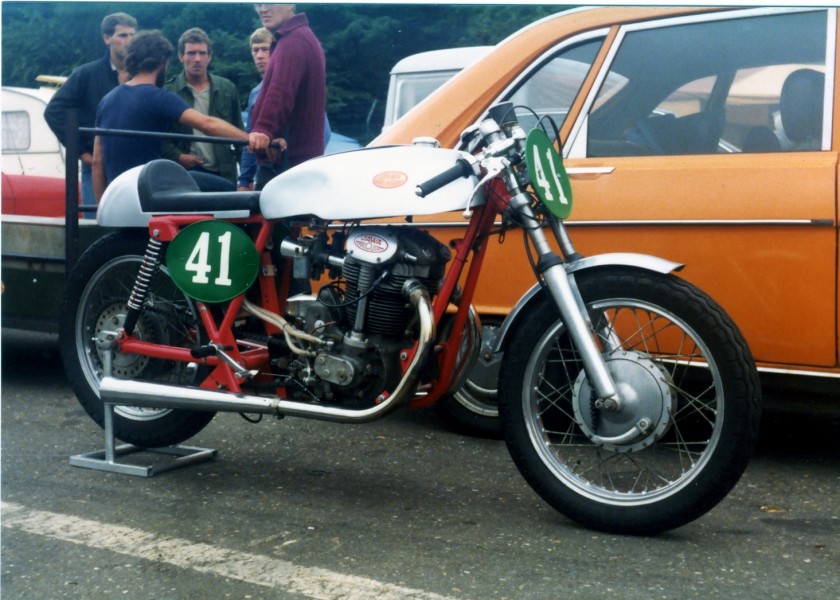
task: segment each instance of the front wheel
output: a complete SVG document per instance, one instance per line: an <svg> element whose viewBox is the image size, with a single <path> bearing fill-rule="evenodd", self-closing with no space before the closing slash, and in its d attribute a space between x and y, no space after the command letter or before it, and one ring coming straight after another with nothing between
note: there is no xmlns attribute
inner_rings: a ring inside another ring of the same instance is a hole
<svg viewBox="0 0 840 600"><path fill-rule="evenodd" d="M103 376L103 352L96 340L122 329L128 310L127 302L144 257L148 235L145 231L120 231L100 239L84 253L69 276L60 315L60 349L69 382L84 409L102 427L104 423L104 406L99 393L99 383ZM194 305L175 286L165 269L161 268L149 283L149 292L133 334L140 339L174 346L189 347L200 342L201 328ZM212 420L214 413L209 412L117 406L115 410L114 433L117 438L137 446L154 448L180 443L196 434ZM131 354L113 353L112 377L178 385L195 385L201 382L204 370L198 366Z"/></svg>
<svg viewBox="0 0 840 600"><path fill-rule="evenodd" d="M559 512L589 527L619 534L652 534L684 525L709 511L733 488L745 469L758 434L760 414L760 387L751 354L735 324L713 300L690 284L675 277L623 268L615 268L577 274L577 283L592 322L592 334L600 348L622 405L618 410L598 407L579 355L553 302L544 297L522 322L510 341L499 379L499 406L506 443L518 468L535 491Z"/></svg>

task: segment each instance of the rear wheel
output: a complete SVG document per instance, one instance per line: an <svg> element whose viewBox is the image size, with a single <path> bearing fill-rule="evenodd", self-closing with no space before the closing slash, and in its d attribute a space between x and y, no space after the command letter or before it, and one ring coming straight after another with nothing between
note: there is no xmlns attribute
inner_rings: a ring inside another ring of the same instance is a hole
<svg viewBox="0 0 840 600"><path fill-rule="evenodd" d="M501 437L501 429L498 410L497 390L499 369L502 358L493 352L494 343L501 327L502 321L500 317L489 316L481 318L481 347L465 381L456 391L442 398L439 407L444 416L461 431L470 435L497 438Z"/></svg>
<svg viewBox="0 0 840 600"><path fill-rule="evenodd" d="M69 276L60 316L60 343L62 358L70 384L84 409L100 426L104 426L104 405L99 394L99 383L103 376L103 351L97 342L122 328L127 314L127 302L146 251L147 232L121 231L101 239L85 252ZM194 304L177 289L165 269L161 268L150 282L148 295L134 332L136 338L167 345L189 347L200 342L201 330ZM114 435L125 442L144 447L162 447L182 442L199 432L212 420L214 413L209 412L117 406L115 410ZM205 375L198 365L115 352L112 361L112 376L116 378L179 385L198 385Z"/></svg>
<svg viewBox="0 0 840 600"><path fill-rule="evenodd" d="M650 534L681 526L709 511L732 489L745 469L757 437L760 412L759 382L747 345L731 320L709 297L681 279L622 268L578 275L577 283L593 323L593 331L623 406L616 411L597 407L582 362L553 303L544 299L529 313L512 337L500 377L500 412L507 445L520 471L539 495L560 512L590 527L615 533Z"/></svg>

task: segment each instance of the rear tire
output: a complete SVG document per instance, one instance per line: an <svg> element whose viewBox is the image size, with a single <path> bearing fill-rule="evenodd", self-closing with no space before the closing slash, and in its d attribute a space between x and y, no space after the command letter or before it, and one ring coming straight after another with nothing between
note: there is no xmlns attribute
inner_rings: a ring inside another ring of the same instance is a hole
<svg viewBox="0 0 840 600"><path fill-rule="evenodd" d="M122 329L127 310L126 304L145 253L148 235L145 231L124 230L109 235L99 240L84 253L70 274L60 313L60 346L63 363L71 386L85 411L103 428L104 424L104 405L99 394L99 383L103 376L103 352L97 346L96 339L105 332ZM192 302L180 292L162 267L151 281L149 293L134 334L144 340L170 345L188 347L199 342L202 334L198 317ZM215 413L211 412L117 406L114 415L114 433L117 438L134 445L152 448L178 444L194 436L211 421ZM112 377L176 385L197 385L204 377L203 370L197 365L114 352Z"/></svg>
<svg viewBox="0 0 840 600"><path fill-rule="evenodd" d="M677 278L620 267L577 274L577 283L593 323L593 332L624 405L618 412L595 408L581 360L552 301L543 296L512 335L500 376L499 405L505 440L516 465L534 490L559 512L591 528L621 534L653 534L683 525L706 513L726 496L744 472L757 438L760 415L760 390L757 374L747 344L730 318L705 293Z"/></svg>
<svg viewBox="0 0 840 600"><path fill-rule="evenodd" d="M474 436L498 439L502 436L498 408L498 374L502 357L492 352L496 338L501 327L502 319L497 316L481 317L481 348L468 376L460 388L442 398L439 404L440 413L460 432Z"/></svg>

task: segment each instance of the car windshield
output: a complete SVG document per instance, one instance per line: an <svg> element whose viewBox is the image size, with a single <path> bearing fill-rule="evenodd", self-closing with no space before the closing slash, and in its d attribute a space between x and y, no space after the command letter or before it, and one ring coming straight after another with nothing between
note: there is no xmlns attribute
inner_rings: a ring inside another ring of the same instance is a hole
<svg viewBox="0 0 840 600"><path fill-rule="evenodd" d="M518 84L507 98L516 106L518 120L526 130L536 125L536 115L543 117L550 116L559 128L565 119L573 101L576 97L597 53L604 40L600 37L561 50L545 59ZM622 75L616 74L610 77L608 86L619 86L625 79Z"/></svg>
<svg viewBox="0 0 840 600"><path fill-rule="evenodd" d="M395 120L399 119L411 109L454 76L459 70L452 70L404 75L398 80L396 90L396 99Z"/></svg>

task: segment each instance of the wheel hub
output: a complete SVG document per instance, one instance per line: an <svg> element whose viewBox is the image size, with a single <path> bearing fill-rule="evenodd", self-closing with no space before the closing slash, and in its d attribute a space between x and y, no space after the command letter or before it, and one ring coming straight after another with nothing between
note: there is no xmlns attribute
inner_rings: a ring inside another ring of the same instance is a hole
<svg viewBox="0 0 840 600"><path fill-rule="evenodd" d="M616 411L597 409L594 404L596 395L583 370L575 381L573 405L576 419L583 433L595 444L616 452L634 452L650 446L664 435L670 426L675 406L675 399L671 393L672 383L670 376L657 366L654 361L634 352L616 351L606 359L606 367L615 385L620 405Z"/></svg>
<svg viewBox="0 0 840 600"><path fill-rule="evenodd" d="M500 368L502 360L500 355L493 352L496 337L500 326L496 324L483 324L481 331L481 345L474 363L461 387L454 394L455 399L462 405L473 413L486 417L497 418L498 414L497 386Z"/></svg>
<svg viewBox="0 0 840 600"><path fill-rule="evenodd" d="M116 303L105 307L100 313L96 323L96 351L100 364L104 364L103 352L110 350L118 332L123 329L128 308L125 303ZM149 374L153 360L149 357L131 353L112 352L111 375L121 379L137 379ZM167 339L163 333L163 327L144 313L138 321L132 334L137 340ZM171 411L167 409L156 409L124 406L120 406L115 408L118 415L137 420L154 419Z"/></svg>
<svg viewBox="0 0 840 600"><path fill-rule="evenodd" d="M97 340L112 340L118 330L123 329L128 308L124 303L117 303L106 307L100 314L97 320L95 332ZM122 379L132 379L139 378L147 369L151 361L151 357L128 353L114 352L111 365L113 376ZM132 335L139 340L160 339L160 333L151 320L144 314L138 321ZM101 365L103 362L103 355L104 349L97 343L97 352Z"/></svg>

